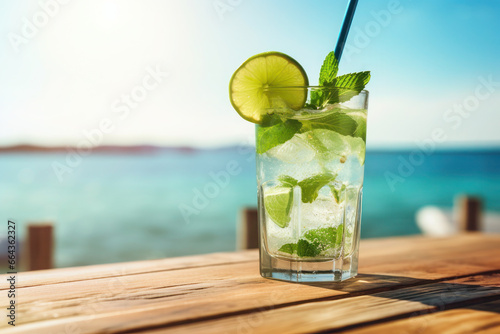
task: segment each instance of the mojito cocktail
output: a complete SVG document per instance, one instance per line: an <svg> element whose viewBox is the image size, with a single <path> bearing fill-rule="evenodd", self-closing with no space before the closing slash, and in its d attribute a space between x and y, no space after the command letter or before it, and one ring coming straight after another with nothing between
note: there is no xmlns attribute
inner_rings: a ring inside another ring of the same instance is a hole
<svg viewBox="0 0 500 334"><path fill-rule="evenodd" d="M262 276L296 282L317 281L341 281L355 276L357 272L366 135L368 92L363 90L370 77L369 71L337 76L338 63L333 52L328 55L321 69L319 86L309 86L305 72L297 62L288 56L277 52L268 52L250 58L234 73L230 86L231 103L242 117L256 124L256 140L260 254L260 271Z"/></svg>
<svg viewBox="0 0 500 334"><path fill-rule="evenodd" d="M364 91L344 104L325 104L321 110L306 108L280 113L280 109L273 112L285 121L278 126L281 133L289 133L291 138L278 145L271 147L272 127L256 125L257 177L258 184L261 270L262 276L295 281L337 281L357 275L357 261L365 151L367 104L368 92ZM308 96L314 96L317 91L323 94L337 94L338 88L307 87ZM280 88L280 90L291 90L304 88Z"/></svg>

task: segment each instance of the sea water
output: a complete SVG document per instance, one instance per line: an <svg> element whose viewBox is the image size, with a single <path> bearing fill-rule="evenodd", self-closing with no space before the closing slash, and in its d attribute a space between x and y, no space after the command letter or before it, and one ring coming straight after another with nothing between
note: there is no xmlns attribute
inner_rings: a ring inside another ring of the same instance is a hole
<svg viewBox="0 0 500 334"><path fill-rule="evenodd" d="M52 169L53 161L65 163L66 153L18 153L0 154L0 219L5 222L9 219L16 219L19 236L23 240L27 222L52 221L55 225L55 264L59 267L148 259L235 250L236 225L241 207L257 205L257 193L254 148L230 147L224 149L192 150L163 149L143 154L93 153L83 158L82 163L60 181ZM425 157L425 161L414 169L410 176L401 176L402 180L391 187L387 180L387 173L399 175L398 168L408 160L412 150L368 150L365 165L361 238L416 234L420 233L413 216L424 205L452 207L455 194L466 193L482 196L486 210L500 211L500 151L491 150L473 151L437 151ZM225 170L229 161L235 161L241 169L239 174L231 177L227 185L186 221L178 207L182 204L193 205L194 189L203 191L203 187L212 181L211 174ZM0 229L0 239L7 231Z"/></svg>

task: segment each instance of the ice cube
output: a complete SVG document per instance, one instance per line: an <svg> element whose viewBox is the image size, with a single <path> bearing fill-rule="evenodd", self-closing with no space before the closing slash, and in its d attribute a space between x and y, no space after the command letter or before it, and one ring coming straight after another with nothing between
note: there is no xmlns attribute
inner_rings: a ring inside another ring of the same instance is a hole
<svg viewBox="0 0 500 334"><path fill-rule="evenodd" d="M296 135L286 142L271 149L266 153L270 156L276 158L286 163L294 164L305 163L310 162L315 156L315 152L314 148L309 145L305 140L300 137Z"/></svg>
<svg viewBox="0 0 500 334"><path fill-rule="evenodd" d="M313 203L303 203L301 209L301 222L302 228L307 230L316 228L337 226L343 223L343 204L337 204L332 195L330 194L327 196L320 195Z"/></svg>

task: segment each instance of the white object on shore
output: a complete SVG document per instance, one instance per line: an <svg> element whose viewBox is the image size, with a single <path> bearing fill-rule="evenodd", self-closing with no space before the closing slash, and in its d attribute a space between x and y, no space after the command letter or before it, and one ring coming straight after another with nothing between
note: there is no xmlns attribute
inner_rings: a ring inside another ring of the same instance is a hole
<svg viewBox="0 0 500 334"><path fill-rule="evenodd" d="M435 206L427 206L420 209L416 214L416 220L417 224L422 232L429 235L436 236L445 236L455 234L457 231L456 223L455 225L452 220L452 216L451 212L446 212L440 208Z"/></svg>
<svg viewBox="0 0 500 334"><path fill-rule="evenodd" d="M447 236L455 234L459 231L457 219L452 209L447 209L434 206L426 206L417 211L415 218L418 226L424 234L432 236ZM487 233L500 233L500 213L494 212L483 212L481 225L482 225L481 231Z"/></svg>

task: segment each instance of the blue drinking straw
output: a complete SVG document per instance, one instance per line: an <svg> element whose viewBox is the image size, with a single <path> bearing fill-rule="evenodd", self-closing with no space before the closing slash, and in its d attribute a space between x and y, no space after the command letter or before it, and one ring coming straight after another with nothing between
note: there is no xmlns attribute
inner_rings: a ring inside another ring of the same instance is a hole
<svg viewBox="0 0 500 334"><path fill-rule="evenodd" d="M358 0L349 0L348 6L345 15L342 26L334 52L337 59L340 63L340 60L349 31L352 21L357 4Z"/></svg>

